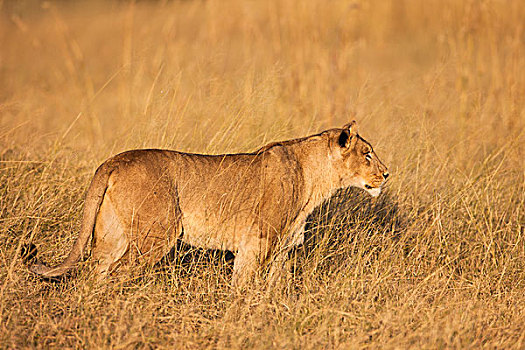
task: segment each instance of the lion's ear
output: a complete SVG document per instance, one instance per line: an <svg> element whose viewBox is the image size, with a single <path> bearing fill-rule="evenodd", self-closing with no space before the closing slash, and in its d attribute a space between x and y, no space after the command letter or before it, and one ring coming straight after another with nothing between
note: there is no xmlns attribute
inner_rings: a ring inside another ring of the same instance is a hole
<svg viewBox="0 0 525 350"><path fill-rule="evenodd" d="M350 135L350 137L355 136L356 136L358 132L357 123L354 119L353 121L352 121L344 126L343 129L347 129Z"/></svg>
<svg viewBox="0 0 525 350"><path fill-rule="evenodd" d="M340 146L344 148L348 148L350 145L353 137L354 138L357 134L357 126L355 120L347 124L343 127L338 139L338 142Z"/></svg>

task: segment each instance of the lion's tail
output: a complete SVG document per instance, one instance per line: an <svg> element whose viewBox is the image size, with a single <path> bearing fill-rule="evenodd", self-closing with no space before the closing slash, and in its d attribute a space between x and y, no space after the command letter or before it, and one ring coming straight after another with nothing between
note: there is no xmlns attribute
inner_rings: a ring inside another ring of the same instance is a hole
<svg viewBox="0 0 525 350"><path fill-rule="evenodd" d="M45 278L52 278L59 277L63 275L75 266L78 261L82 258L84 251L90 238L93 233L97 214L104 197L107 187L109 177L112 169L105 163L97 169L87 192L83 211L83 215L81 227L79 235L73 246L71 251L65 260L55 267L50 267L36 260L36 248L31 243L23 249L23 260L30 265L29 270Z"/></svg>

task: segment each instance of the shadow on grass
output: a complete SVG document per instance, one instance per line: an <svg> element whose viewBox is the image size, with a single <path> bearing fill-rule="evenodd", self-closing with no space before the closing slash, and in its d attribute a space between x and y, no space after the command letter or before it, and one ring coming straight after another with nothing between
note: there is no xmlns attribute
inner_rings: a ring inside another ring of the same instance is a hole
<svg viewBox="0 0 525 350"><path fill-rule="evenodd" d="M350 188L336 192L334 196L319 207L309 216L305 230L305 241L303 245L294 249L290 254L290 259L296 262L290 266L296 281L301 281L309 267L313 267L315 271L324 271L324 273L336 272L345 267L352 256L366 257L369 262L378 259L384 248L395 246L406 230L408 219L406 214L399 206L396 199L386 190L377 198L372 198L365 191L355 188Z"/></svg>
<svg viewBox="0 0 525 350"><path fill-rule="evenodd" d="M178 268L178 272L183 275L190 274L194 271L197 266L212 266L220 268L224 268L227 273L231 274L233 270L234 255L231 251L197 248L178 240L176 245L170 251L160 262L155 265L156 269L160 271L164 271L170 268Z"/></svg>
<svg viewBox="0 0 525 350"><path fill-rule="evenodd" d="M364 230L371 234L383 234L388 233L394 240L398 239L406 227L407 217L391 194L386 190L377 198L373 198L362 190L355 188L348 188L337 192L333 197L314 210L307 220L307 224L305 228L305 246L314 245L321 237L326 238L325 234L327 230L333 234L328 235L328 246L332 243L338 244L343 240L351 243L355 238L355 230Z"/></svg>

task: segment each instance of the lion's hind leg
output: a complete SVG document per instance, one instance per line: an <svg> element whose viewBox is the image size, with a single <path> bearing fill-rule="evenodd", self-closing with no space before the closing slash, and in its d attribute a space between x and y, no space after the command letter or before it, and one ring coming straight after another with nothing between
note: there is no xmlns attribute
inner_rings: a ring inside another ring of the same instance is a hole
<svg viewBox="0 0 525 350"><path fill-rule="evenodd" d="M106 277L113 265L122 258L129 248L129 241L126 232L125 226L121 221L115 208L115 206L112 202L110 197L106 195L100 207L95 226L94 241L94 245L92 255L96 265L95 270L96 278L100 280Z"/></svg>
<svg viewBox="0 0 525 350"><path fill-rule="evenodd" d="M181 213L178 203L177 192L169 177L138 168L137 172L129 170L122 173L117 173L109 184L99 211L95 226L93 257L97 264L96 272L102 276L107 275L120 260L125 258L125 264L130 266L149 267L153 266L175 246L177 238L182 230Z"/></svg>

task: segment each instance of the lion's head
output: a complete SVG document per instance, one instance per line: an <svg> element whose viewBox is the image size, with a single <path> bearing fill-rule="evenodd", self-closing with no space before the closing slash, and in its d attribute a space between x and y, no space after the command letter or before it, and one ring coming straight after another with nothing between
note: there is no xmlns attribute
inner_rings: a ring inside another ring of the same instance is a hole
<svg viewBox="0 0 525 350"><path fill-rule="evenodd" d="M353 121L340 129L333 129L331 135L331 150L334 168L335 172L338 176L339 186L344 187L354 186L364 189L371 195L375 197L379 195L383 185L386 181L389 175L387 168L381 161L375 153L371 145L358 134L356 122Z"/></svg>

